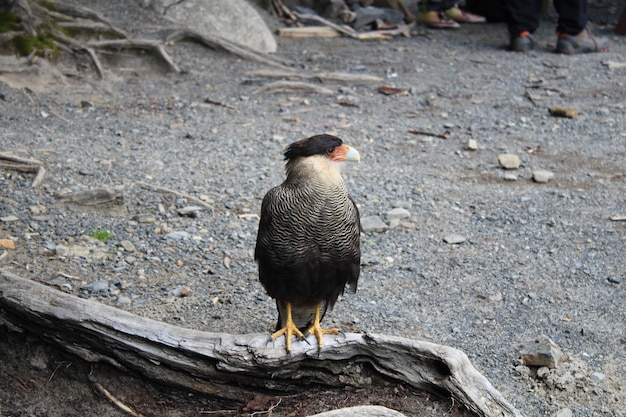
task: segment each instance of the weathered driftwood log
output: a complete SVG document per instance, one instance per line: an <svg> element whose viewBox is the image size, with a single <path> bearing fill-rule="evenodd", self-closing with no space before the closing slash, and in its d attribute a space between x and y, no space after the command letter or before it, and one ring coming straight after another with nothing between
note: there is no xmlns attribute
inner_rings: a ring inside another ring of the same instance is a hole
<svg viewBox="0 0 626 417"><path fill-rule="evenodd" d="M317 384L328 386L367 386L378 380L394 380L417 388L439 393L446 392L478 416L493 417L523 417L474 367L465 354L459 350L432 343L382 335L349 333L327 338L319 356L316 344L295 343L290 358L285 352L282 340L268 344L268 335L211 333L182 328L134 315L118 309L70 295L31 280L19 277L7 271L0 270L0 320L7 326L32 332L89 361L104 361L124 370L131 369L155 380L230 399L239 399L256 390L269 390L286 393L302 390L308 385Z"/></svg>

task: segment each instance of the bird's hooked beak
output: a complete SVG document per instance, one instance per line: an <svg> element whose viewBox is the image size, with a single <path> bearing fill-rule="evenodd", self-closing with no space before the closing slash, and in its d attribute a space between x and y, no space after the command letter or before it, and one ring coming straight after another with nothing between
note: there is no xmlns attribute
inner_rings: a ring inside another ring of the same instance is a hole
<svg viewBox="0 0 626 417"><path fill-rule="evenodd" d="M332 160L337 162L346 161L351 161L360 162L360 154L356 149L342 143L342 145L335 147L333 151L328 155Z"/></svg>

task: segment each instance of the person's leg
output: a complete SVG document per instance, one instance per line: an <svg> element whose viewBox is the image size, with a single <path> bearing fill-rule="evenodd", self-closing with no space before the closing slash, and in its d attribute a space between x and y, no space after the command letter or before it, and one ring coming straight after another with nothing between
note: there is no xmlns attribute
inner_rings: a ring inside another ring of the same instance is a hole
<svg viewBox="0 0 626 417"><path fill-rule="evenodd" d="M557 33L558 37L556 51L565 54L573 54L608 51L609 47L609 42L607 38L599 37L594 36L587 26L588 18L588 0L554 0L554 5L558 15Z"/></svg>
<svg viewBox="0 0 626 417"><path fill-rule="evenodd" d="M508 0L507 5L509 12L509 19L508 24L509 32L512 36L527 32L531 34L534 33L539 26L542 0Z"/></svg>
<svg viewBox="0 0 626 417"><path fill-rule="evenodd" d="M588 16L588 0L554 0L553 3L558 15L557 33L573 35L577 35L583 31L587 24Z"/></svg>
<svg viewBox="0 0 626 417"><path fill-rule="evenodd" d="M526 52L534 48L534 41L532 35L540 25L540 16L542 0L508 0L507 5L509 13L508 28L510 36L510 50L518 52Z"/></svg>
<svg viewBox="0 0 626 417"><path fill-rule="evenodd" d="M418 8L420 13L423 13L431 11L436 11L438 12L444 10L443 8L445 5L445 1L447 0L419 0L418 4Z"/></svg>

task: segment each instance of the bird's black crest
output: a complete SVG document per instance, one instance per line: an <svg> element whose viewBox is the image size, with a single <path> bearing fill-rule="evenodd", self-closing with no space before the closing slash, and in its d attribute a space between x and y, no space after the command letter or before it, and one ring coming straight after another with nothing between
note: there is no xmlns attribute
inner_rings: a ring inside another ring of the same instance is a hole
<svg viewBox="0 0 626 417"><path fill-rule="evenodd" d="M339 138L328 134L320 134L292 143L285 149L284 154L285 159L288 160L298 157L305 157L315 155L323 155L331 151L336 147L342 145L343 141Z"/></svg>

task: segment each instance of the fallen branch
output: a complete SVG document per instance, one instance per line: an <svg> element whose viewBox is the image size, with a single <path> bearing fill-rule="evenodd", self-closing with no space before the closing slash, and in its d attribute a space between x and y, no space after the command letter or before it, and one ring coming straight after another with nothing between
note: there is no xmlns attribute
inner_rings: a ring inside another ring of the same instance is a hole
<svg viewBox="0 0 626 417"><path fill-rule="evenodd" d="M425 136L435 137L439 138L446 139L446 140L450 138L450 134L447 132L443 134L440 134L429 132L414 128L410 128L408 133Z"/></svg>
<svg viewBox="0 0 626 417"><path fill-rule="evenodd" d="M8 153L0 153L0 168L10 169L23 172L36 173L35 177L31 183L31 187L37 187L42 182L46 172L42 162L36 159L24 158Z"/></svg>
<svg viewBox="0 0 626 417"><path fill-rule="evenodd" d="M246 46L238 44L220 37L201 33L188 29L179 29L168 36L166 40L167 44L172 44L181 40L189 39L200 43L212 49L227 51L243 58L252 60L276 67L286 68L294 63L287 60L276 58L270 55L256 51Z"/></svg>
<svg viewBox="0 0 626 417"><path fill-rule="evenodd" d="M18 156L11 153L8 153L0 152L0 160L4 160L14 162L30 165L43 165L43 162L35 159L29 158L23 158Z"/></svg>
<svg viewBox="0 0 626 417"><path fill-rule="evenodd" d="M146 188L154 190L173 194L180 197L193 201L198 204L209 209L214 210L213 206L198 198L188 194L182 192L167 188L146 183L141 181L137 181L136 184Z"/></svg>
<svg viewBox="0 0 626 417"><path fill-rule="evenodd" d="M255 90L254 93L258 94L263 93L273 94L274 93L302 93L333 94L333 90L321 86L303 82L293 81L288 81L278 81L267 84Z"/></svg>
<svg viewBox="0 0 626 417"><path fill-rule="evenodd" d="M360 83L371 83L384 81L382 77L375 76L364 74L355 74L339 72L305 73L292 71L260 70L247 72L248 75L270 78L308 79L312 79L319 80L323 82L335 81L339 82Z"/></svg>
<svg viewBox="0 0 626 417"><path fill-rule="evenodd" d="M217 105L231 109L235 109L237 108L233 106L226 103L222 101L218 101L208 98L203 99L204 103L205 103Z"/></svg>
<svg viewBox="0 0 626 417"><path fill-rule="evenodd" d="M331 28L349 37L360 40L390 39L394 36L401 35L406 36L410 36L410 30L415 24L401 25L394 29L379 30L364 32L358 32L350 27L336 24L320 16L308 14L293 13L302 21L310 20L315 21Z"/></svg>
<svg viewBox="0 0 626 417"><path fill-rule="evenodd" d="M123 370L131 369L159 382L182 387L226 399L240 400L252 393L268 392L291 393L305 390L310 385L333 387L353 386L364 387L390 379L417 388L440 393L444 391L480 417L523 417L474 367L465 354L457 349L427 342L382 335L349 333L325 338L325 345L319 354L316 344L295 343L291 357L285 354L283 338L274 343L268 342L268 334L239 335L191 330L145 318L96 302L76 297L0 269L0 320L10 328L26 330L56 344L88 361L94 362L103 361Z"/></svg>
<svg viewBox="0 0 626 417"><path fill-rule="evenodd" d="M93 189L73 192L65 194L59 194L55 195L57 205L58 204L73 204L87 206L92 206L123 201L123 188L103 187Z"/></svg>
<svg viewBox="0 0 626 417"><path fill-rule="evenodd" d="M277 31L277 35L282 37L295 38L305 38L322 37L326 38L331 37L339 37L341 34L334 29L326 26L305 26L303 27L293 27L279 28Z"/></svg>

